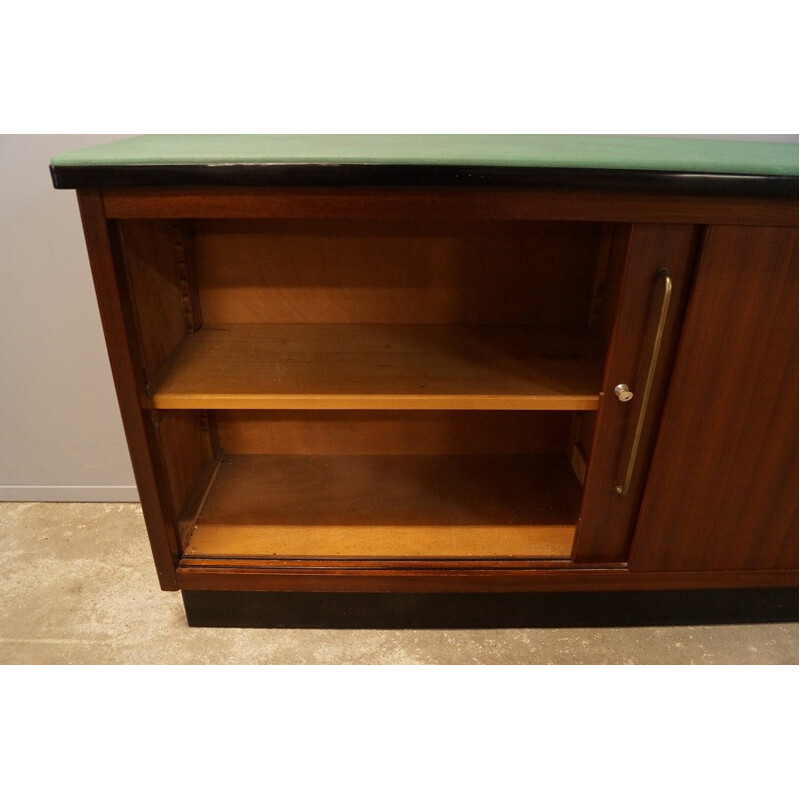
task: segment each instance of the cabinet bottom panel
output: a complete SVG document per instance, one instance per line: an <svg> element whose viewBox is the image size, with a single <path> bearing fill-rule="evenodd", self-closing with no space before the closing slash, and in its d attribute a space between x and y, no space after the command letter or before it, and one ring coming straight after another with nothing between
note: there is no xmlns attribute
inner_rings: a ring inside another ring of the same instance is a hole
<svg viewBox="0 0 800 800"><path fill-rule="evenodd" d="M184 548L184 557L245 558L528 558L565 559L570 557L580 505L581 488L566 458L551 455L433 456L336 456L240 455L224 457Z"/></svg>

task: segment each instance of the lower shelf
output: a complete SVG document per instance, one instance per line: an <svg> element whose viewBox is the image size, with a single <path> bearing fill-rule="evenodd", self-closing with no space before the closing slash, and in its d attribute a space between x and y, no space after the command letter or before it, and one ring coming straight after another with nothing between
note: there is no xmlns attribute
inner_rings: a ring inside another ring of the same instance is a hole
<svg viewBox="0 0 800 800"><path fill-rule="evenodd" d="M186 544L186 557L387 558L569 558L581 501L581 489L566 459L553 456L327 456L243 455L224 457Z"/></svg>

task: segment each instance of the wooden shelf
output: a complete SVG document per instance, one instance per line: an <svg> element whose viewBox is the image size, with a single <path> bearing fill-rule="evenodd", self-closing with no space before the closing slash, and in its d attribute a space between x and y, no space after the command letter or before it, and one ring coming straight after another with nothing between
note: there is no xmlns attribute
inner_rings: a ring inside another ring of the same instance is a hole
<svg viewBox="0 0 800 800"><path fill-rule="evenodd" d="M292 324L234 324L208 327L186 336L155 379L151 391L153 407L164 409L412 409L596 410L602 374L602 346L593 336L581 330L516 326Z"/></svg>
<svg viewBox="0 0 800 800"><path fill-rule="evenodd" d="M569 558L580 506L581 489L565 459L555 456L253 456L226 456L222 462L185 547L185 557L412 558Z"/></svg>

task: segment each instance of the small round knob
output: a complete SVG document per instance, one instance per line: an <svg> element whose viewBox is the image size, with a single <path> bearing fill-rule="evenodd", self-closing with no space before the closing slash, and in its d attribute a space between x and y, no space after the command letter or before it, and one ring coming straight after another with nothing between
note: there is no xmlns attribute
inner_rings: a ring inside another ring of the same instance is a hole
<svg viewBox="0 0 800 800"><path fill-rule="evenodd" d="M620 384L615 387L614 391L617 397L620 401L624 403L629 402L633 398L633 394L629 389L628 385L624 384Z"/></svg>

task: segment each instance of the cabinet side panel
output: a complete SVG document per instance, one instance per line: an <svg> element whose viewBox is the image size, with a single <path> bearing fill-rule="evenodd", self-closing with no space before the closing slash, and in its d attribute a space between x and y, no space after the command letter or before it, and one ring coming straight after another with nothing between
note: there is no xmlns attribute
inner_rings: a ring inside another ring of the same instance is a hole
<svg viewBox="0 0 800 800"><path fill-rule="evenodd" d="M640 571L797 569L798 555L798 416L798 277L797 229L719 227L710 229L688 315L632 553L631 568Z"/></svg>
<svg viewBox="0 0 800 800"><path fill-rule="evenodd" d="M179 519L185 515L188 503L203 472L214 457L207 413L200 411L154 412L154 423L157 429L165 470L168 476L170 493L176 518Z"/></svg>
<svg viewBox="0 0 800 800"><path fill-rule="evenodd" d="M135 307L138 332L141 343L141 351L147 377L151 380L180 341L191 324L188 318L192 309L184 309L184 303L188 304L179 276L187 270L181 226L170 221L136 220L120 223L120 229Z"/></svg>
<svg viewBox="0 0 800 800"><path fill-rule="evenodd" d="M175 571L179 551L176 524L169 498L163 488L166 484L157 438L147 412L139 405L139 398L144 395L144 365L138 342L134 310L122 255L111 241L101 192L87 191L77 193L91 268L116 391L141 503L157 571L162 589L177 590Z"/></svg>

